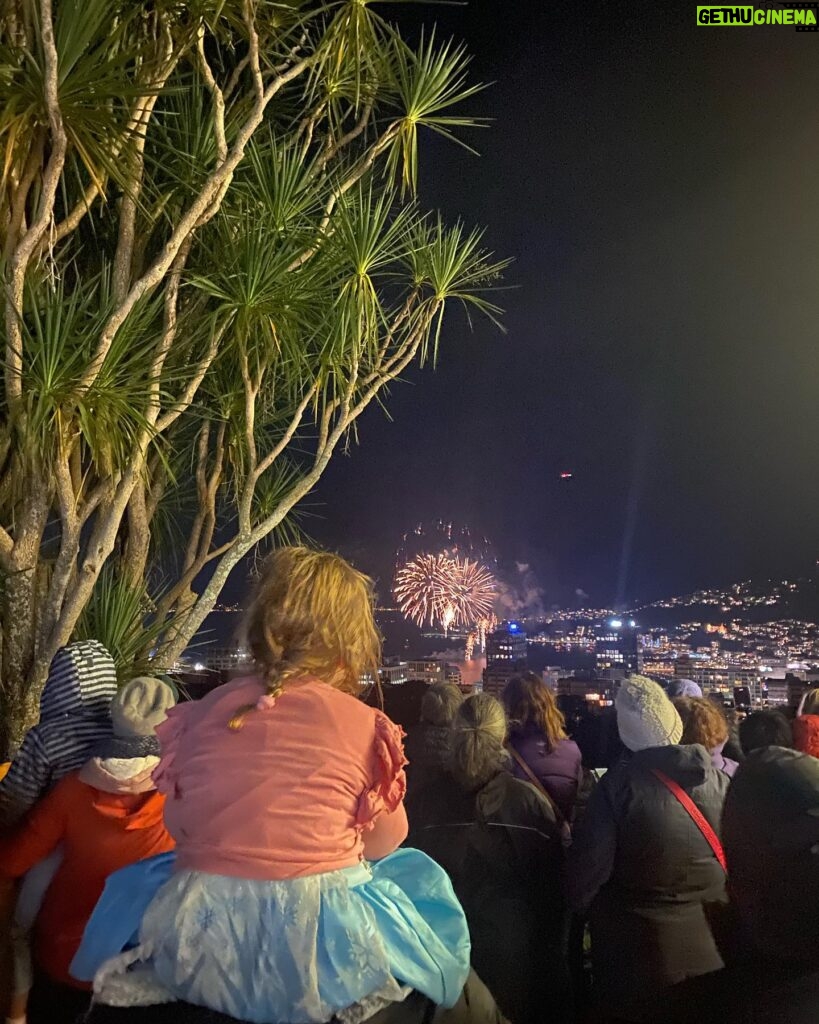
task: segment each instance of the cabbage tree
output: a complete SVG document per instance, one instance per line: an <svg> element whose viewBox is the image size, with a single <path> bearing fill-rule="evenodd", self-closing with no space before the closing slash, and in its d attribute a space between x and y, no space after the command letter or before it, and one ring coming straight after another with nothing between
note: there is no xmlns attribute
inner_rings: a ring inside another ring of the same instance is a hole
<svg viewBox="0 0 819 1024"><path fill-rule="evenodd" d="M2 425L0 429L0 593L2 741L7 751L33 716L50 659L58 648L87 627L89 606L115 585L146 592L146 650L127 646L137 663L151 653L162 667L173 663L201 627L231 572L257 545L283 531L332 458L353 436L356 421L412 364L434 358L451 304L496 317L488 292L503 266L483 249L479 233L420 209L416 197L419 135L428 130L464 144L459 134L477 123L463 108L480 88L468 81L465 49L430 32L412 47L368 0L5 0L0 27L0 238L4 293Z"/></svg>

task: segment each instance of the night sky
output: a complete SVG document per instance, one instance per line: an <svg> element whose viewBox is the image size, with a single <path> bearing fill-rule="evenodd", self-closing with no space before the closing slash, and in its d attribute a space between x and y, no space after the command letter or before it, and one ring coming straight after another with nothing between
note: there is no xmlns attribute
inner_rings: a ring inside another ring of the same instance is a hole
<svg viewBox="0 0 819 1024"><path fill-rule="evenodd" d="M530 563L549 601L566 601L580 588L594 605L659 596L759 574L786 574L810 568L819 554L819 121L819 34L797 33L791 27L699 28L693 3L587 2L474 0L468 7L423 7L424 17L469 45L475 79L496 83L467 106L495 123L468 135L480 158L428 135L422 150L423 203L487 228L487 242L499 255L515 257L499 301L506 309L506 336L481 322L472 333L457 313L448 322L437 368L414 373L390 395L391 422L374 408L360 421L360 446L336 458L309 504L311 536L350 555L388 591L391 560L402 533L416 521L451 517L491 536L502 559ZM420 9L383 8L411 26Z"/></svg>

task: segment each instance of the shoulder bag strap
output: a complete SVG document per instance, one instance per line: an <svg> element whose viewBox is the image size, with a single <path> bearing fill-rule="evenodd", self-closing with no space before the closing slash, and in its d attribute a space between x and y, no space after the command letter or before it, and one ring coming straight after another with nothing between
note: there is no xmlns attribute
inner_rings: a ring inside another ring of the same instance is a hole
<svg viewBox="0 0 819 1024"><path fill-rule="evenodd" d="M552 808L555 815L557 825L561 830L568 825L562 812L552 797L534 773L529 765L512 744L508 742L507 749L517 764L525 774L528 780L546 799Z"/></svg>
<svg viewBox="0 0 819 1024"><path fill-rule="evenodd" d="M684 808L706 840L723 870L727 873L727 863L723 847L719 838L710 824L691 798L679 784L658 769L651 769L652 774L664 785Z"/></svg>

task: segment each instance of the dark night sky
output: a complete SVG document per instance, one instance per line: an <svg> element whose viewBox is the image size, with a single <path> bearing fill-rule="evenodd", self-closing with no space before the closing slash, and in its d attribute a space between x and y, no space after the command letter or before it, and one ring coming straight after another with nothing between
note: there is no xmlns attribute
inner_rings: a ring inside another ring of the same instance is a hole
<svg viewBox="0 0 819 1024"><path fill-rule="evenodd" d="M481 158L428 136L422 151L423 202L484 226L492 249L516 258L500 300L506 309L507 336L482 323L471 333L457 314L449 320L437 369L416 372L390 396L391 422L373 408L360 423L360 446L335 460L310 503L312 536L351 555L362 568L385 578L400 534L416 520L451 516L489 534L503 558L530 562L552 601L584 588L594 603L667 594L759 573L797 571L819 557L819 402L819 144L816 113L819 94L819 36L785 27L697 28L694 3L475 0L467 7L424 8L424 16L469 44L475 79L496 83L468 107L495 120L491 129L470 133ZM558 479L563 469L576 474L568 485Z"/></svg>

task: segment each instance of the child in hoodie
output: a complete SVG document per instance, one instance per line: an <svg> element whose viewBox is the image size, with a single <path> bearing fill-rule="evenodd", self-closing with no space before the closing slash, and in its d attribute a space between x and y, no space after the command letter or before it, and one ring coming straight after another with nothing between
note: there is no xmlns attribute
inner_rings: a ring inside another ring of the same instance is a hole
<svg viewBox="0 0 819 1024"><path fill-rule="evenodd" d="M54 657L40 701L40 721L27 734L15 758L0 778L0 835L21 820L48 791L64 777L84 764L94 746L111 734L110 706L118 688L113 658L101 643L91 640L72 643L61 649ZM22 886L15 916L14 942L14 994L8 1010L8 1021L20 1024L24 1021L28 992L31 982L31 968L27 936L46 890L60 862L61 852L57 850L30 872Z"/></svg>
<svg viewBox="0 0 819 1024"><path fill-rule="evenodd" d="M17 831L0 843L0 876L19 878L61 845L63 858L46 893L34 927L34 954L43 981L35 984L29 1010L30 1023L72 1021L87 1004L87 988L70 977L69 966L78 947L88 919L110 873L139 860L172 850L174 844L163 823L164 797L157 792L150 775L158 762L159 747L154 731L175 701L171 689L157 679L139 678L124 686L110 707L114 733L103 739L81 770L65 777L40 801Z"/></svg>
<svg viewBox="0 0 819 1024"><path fill-rule="evenodd" d="M118 688L113 658L101 643L91 640L72 643L61 649L53 659L41 698L39 723L29 731L0 784L0 830L5 830L19 821L50 788L66 775L84 765L92 748L111 733L110 706Z"/></svg>

